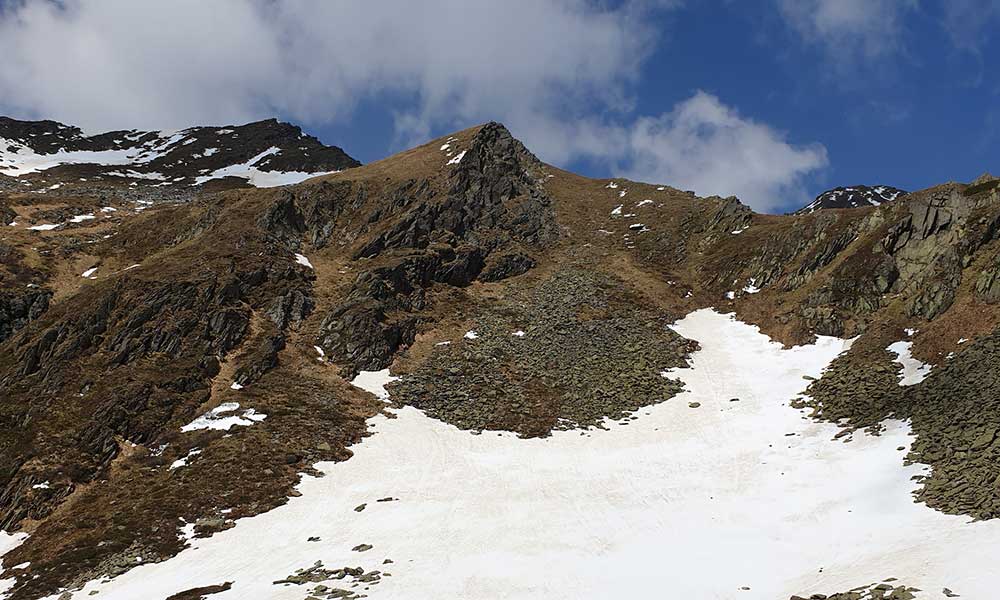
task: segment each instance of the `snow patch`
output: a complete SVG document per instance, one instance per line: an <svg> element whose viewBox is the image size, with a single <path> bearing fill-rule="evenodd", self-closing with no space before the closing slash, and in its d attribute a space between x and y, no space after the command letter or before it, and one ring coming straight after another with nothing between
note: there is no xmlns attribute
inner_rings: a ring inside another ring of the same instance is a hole
<svg viewBox="0 0 1000 600"><path fill-rule="evenodd" d="M899 386L905 386L914 385L923 381L932 369L932 365L928 365L912 357L911 352L912 342L906 341L898 341L888 346L887 350L895 353L897 357L894 361L902 366L902 372L900 376Z"/></svg>
<svg viewBox="0 0 1000 600"><path fill-rule="evenodd" d="M389 397L389 393L384 387L392 382L401 379L391 375L388 369L384 369L379 371L362 371L350 382L354 386L371 393L381 400L387 401Z"/></svg>
<svg viewBox="0 0 1000 600"><path fill-rule="evenodd" d="M196 448L192 449L183 457L174 461L169 465L168 470L174 470L182 467L187 465L189 459L203 452L202 450Z"/></svg>
<svg viewBox="0 0 1000 600"><path fill-rule="evenodd" d="M307 257L301 254L295 253L295 259L297 263L313 270L313 266Z"/></svg>
<svg viewBox="0 0 1000 600"><path fill-rule="evenodd" d="M239 415L229 413L234 413L240 408L240 404L235 402L224 403L181 428L181 432L187 432L204 429L213 430L228 430L234 426L249 426L266 419L267 415L258 413L252 408L246 409Z"/></svg>
<svg viewBox="0 0 1000 600"><path fill-rule="evenodd" d="M63 224L45 224L37 225L29 227L30 230L39 231L50 231L62 226Z"/></svg>
<svg viewBox="0 0 1000 600"><path fill-rule="evenodd" d="M245 179L251 184L259 188L277 187L299 183L309 178L339 172L335 171L310 173L293 171L286 172L278 171L262 171L255 165L270 156L280 153L280 147L271 147L243 163L220 168L207 175L200 176L195 179L194 185L201 185L213 179L228 177L235 177Z"/></svg>

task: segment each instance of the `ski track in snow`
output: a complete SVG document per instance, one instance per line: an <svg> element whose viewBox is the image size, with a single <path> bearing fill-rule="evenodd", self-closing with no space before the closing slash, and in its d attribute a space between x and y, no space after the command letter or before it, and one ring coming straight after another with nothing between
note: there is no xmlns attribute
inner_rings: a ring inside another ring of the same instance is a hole
<svg viewBox="0 0 1000 600"><path fill-rule="evenodd" d="M321 561L328 570L350 565L392 573L370 589L352 588L374 599L680 598L770 600L845 590L896 576L901 583L926 590L917 598L939 598L944 586L969 599L989 599L998 580L994 558L1000 550L1000 521L973 523L966 517L944 515L912 501L913 476L927 471L923 465L902 465L910 439L908 424L891 420L879 438L856 431L850 444L832 438L838 427L811 421L786 404L851 342L822 336L814 345L784 349L752 327L708 309L692 313L673 326L677 332L702 344L686 368L665 373L683 380L687 390L669 401L640 410L628 426L608 422L609 431L558 431L543 439L520 439L508 433L461 431L407 406L393 420L380 415L369 422L377 434L352 447L355 456L343 463L318 463L324 477L305 476L298 488L302 495L267 513L239 520L235 527L208 538L189 540L192 547L166 562L144 564L108 582L90 582L72 598L119 599L162 598L185 589L233 581L232 590L212 595L213 600L244 598L302 600L315 584L273 586L272 582ZM353 383L384 398L389 371L362 373ZM351 552L357 544L372 544L368 552ZM390 495L399 501L375 502Z"/></svg>

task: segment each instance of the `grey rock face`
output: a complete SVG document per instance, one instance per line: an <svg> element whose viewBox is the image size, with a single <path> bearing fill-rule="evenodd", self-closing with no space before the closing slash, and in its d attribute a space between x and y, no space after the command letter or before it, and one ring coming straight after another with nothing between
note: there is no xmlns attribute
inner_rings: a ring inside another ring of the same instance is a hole
<svg viewBox="0 0 1000 600"><path fill-rule="evenodd" d="M8 290L0 291L0 342L4 341L31 321L37 318L47 310L52 295L51 291L40 288L29 288L22 291Z"/></svg>

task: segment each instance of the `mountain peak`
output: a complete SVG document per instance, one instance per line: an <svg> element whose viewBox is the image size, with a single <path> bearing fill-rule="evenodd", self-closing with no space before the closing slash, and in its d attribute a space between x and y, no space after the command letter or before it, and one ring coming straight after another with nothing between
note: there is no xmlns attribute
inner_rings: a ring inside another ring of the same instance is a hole
<svg viewBox="0 0 1000 600"><path fill-rule="evenodd" d="M0 174L18 178L26 191L59 187L65 192L80 188L109 187L160 187L184 189L194 187L269 187L297 182L312 176L359 166L358 162L338 147L324 145L315 137L304 134L298 126L271 119L240 125L217 127L200 126L174 131L114 131L85 136L79 128L52 121L22 121L0 116Z"/></svg>
<svg viewBox="0 0 1000 600"><path fill-rule="evenodd" d="M909 192L892 186L882 185L869 186L865 185L835 187L820 194L809 204L793 214L805 214L824 209L853 208L872 206L878 206L886 202L893 201Z"/></svg>

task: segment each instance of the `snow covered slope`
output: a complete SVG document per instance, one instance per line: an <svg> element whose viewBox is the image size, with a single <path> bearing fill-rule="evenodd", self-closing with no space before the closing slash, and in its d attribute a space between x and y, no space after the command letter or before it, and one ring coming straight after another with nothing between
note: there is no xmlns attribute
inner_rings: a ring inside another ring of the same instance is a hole
<svg viewBox="0 0 1000 600"><path fill-rule="evenodd" d="M821 209L840 208L855 208L865 206L878 206L883 203L892 201L908 193L906 191L890 186L881 185L869 186L860 185L848 187L838 187L819 194L813 202L799 210L794 214L807 214Z"/></svg>
<svg viewBox="0 0 1000 600"><path fill-rule="evenodd" d="M115 579L92 582L68 597L112 600L168 596L186 589L232 584L211 597L297 599L337 588L382 599L483 598L684 598L770 600L896 578L926 591L916 598L935 598L945 586L969 598L988 598L993 585L984 579L1000 546L1000 522L975 523L913 503L914 477L927 468L901 462L911 438L906 423L890 422L881 437L856 432L850 445L836 438L838 426L813 422L788 404L850 341L821 337L815 344L784 349L754 328L711 310L700 310L677 322L675 330L701 344L689 367L664 374L684 381L688 390L668 402L641 410L628 427L608 422L606 430L556 432L549 438L521 439L509 434L474 435L432 419L411 407L373 419L376 434L353 448L355 456L343 464L317 464L325 477L308 477L288 504L205 539L190 539L190 548L166 562L142 565ZM382 398L389 371L368 374L354 381Z"/></svg>

